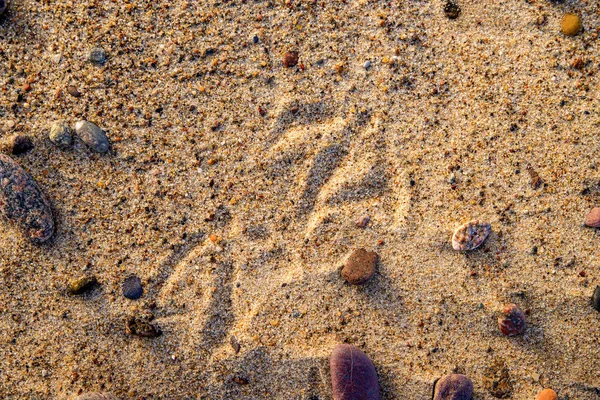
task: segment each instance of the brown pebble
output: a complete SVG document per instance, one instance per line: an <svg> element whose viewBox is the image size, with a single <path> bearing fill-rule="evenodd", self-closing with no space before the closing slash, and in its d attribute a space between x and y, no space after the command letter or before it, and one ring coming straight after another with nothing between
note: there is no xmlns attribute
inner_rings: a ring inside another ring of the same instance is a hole
<svg viewBox="0 0 600 400"><path fill-rule="evenodd" d="M587 215L585 219L584 224L589 227L597 228L600 227L600 207L594 207Z"/></svg>
<svg viewBox="0 0 600 400"><path fill-rule="evenodd" d="M73 295L77 295L82 294L92 289L97 283L97 279L92 276L83 276L85 277L78 278L70 281L68 285L67 290L68 294Z"/></svg>
<svg viewBox="0 0 600 400"><path fill-rule="evenodd" d="M67 92L72 96L77 98L81 97L81 94L77 88L77 87L71 85L67 87Z"/></svg>
<svg viewBox="0 0 600 400"><path fill-rule="evenodd" d="M514 304L509 304L504 307L503 311L503 315L498 318L498 324L501 331L504 335L509 336L513 336L518 335L524 332L526 325L525 316L518 306Z"/></svg>
<svg viewBox="0 0 600 400"><path fill-rule="evenodd" d="M294 51L289 51L284 54L283 59L283 65L287 68L293 67L297 65L299 59L299 55L298 52Z"/></svg>
<svg viewBox="0 0 600 400"><path fill-rule="evenodd" d="M379 257L376 252L369 252L362 248L356 250L350 255L341 272L342 277L350 284L357 285L365 283L372 277L375 272L375 268Z"/></svg>
<svg viewBox="0 0 600 400"><path fill-rule="evenodd" d="M356 222L356 226L359 228L365 228L368 224L370 221L370 217L368 216L364 216Z"/></svg>
<svg viewBox="0 0 600 400"><path fill-rule="evenodd" d="M558 397L554 390L550 389L544 389L538 394L537 399L538 400L558 400Z"/></svg>
<svg viewBox="0 0 600 400"><path fill-rule="evenodd" d="M28 239L35 243L42 243L48 240L54 233L54 222L50 205L42 191L32 177L26 172L13 160L4 154L0 154L0 213L20 228Z"/></svg>

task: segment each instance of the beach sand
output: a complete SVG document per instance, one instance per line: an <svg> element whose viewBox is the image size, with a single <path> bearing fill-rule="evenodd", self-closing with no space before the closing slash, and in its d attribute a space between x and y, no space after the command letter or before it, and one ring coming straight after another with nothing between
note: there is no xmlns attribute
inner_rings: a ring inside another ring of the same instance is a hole
<svg viewBox="0 0 600 400"><path fill-rule="evenodd" d="M0 398L5 399L70 399L86 391L108 391L123 399L332 399L327 359L336 343L349 343L366 352L376 367L384 399L430 399L434 379L455 370L473 379L476 399L493 399L485 382L488 367L503 361L510 375L513 399L533 399L543 387L553 387L561 399L588 400L600 398L600 315L589 303L599 279L600 235L582 224L586 213L600 202L599 149L599 3L591 1L460 1L461 15L452 21L443 14L444 1L273 1L13 0L0 22L0 136L4 141L17 133L30 135L36 148L14 158L34 177L51 202L57 227L53 239L42 246L29 243L11 223L0 221ZM47 140L51 123L62 119L72 126L84 118L105 129L112 147L108 154L93 153L80 140L64 151ZM380 254L375 278L363 286L349 286L339 272L349 253L360 247ZM453 251L450 241L454 228L474 218L491 222L493 232L481 248L468 254ZM505 338L498 329L496 318L506 303L516 303L526 312L528 326L524 336ZM163 335L144 339L126 334L126 319L150 314ZM571 38L560 34L560 21L566 11L580 14L585 31ZM94 275L100 284L85 295L68 296L67 282L84 275ZM137 301L122 296L122 282L132 273L140 277L145 293ZM108 61L99 67L86 60L93 46L105 48ZM298 51L299 65L286 69L281 60L287 51ZM364 229L355 224L366 215L371 220ZM71 96L68 86L77 88L81 97Z"/></svg>

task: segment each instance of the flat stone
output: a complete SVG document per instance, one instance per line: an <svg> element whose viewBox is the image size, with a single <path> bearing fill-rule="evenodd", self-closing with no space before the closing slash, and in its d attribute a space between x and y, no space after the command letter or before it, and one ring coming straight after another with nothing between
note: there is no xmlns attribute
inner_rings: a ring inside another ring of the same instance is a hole
<svg viewBox="0 0 600 400"><path fill-rule="evenodd" d="M471 400L473 393L473 385L471 381L467 376L460 374L450 374L444 376L437 381L435 385L433 400Z"/></svg>
<svg viewBox="0 0 600 400"><path fill-rule="evenodd" d="M104 131L96 125L90 122L86 121L78 121L75 126L75 130L77 134L82 140L85 144L93 150L100 153L106 153L109 149L110 145L107 137Z"/></svg>
<svg viewBox="0 0 600 400"><path fill-rule="evenodd" d="M72 133L71 129L65 122L61 121L57 121L52 124L48 138L57 146L64 149L69 148L72 144Z"/></svg>
<svg viewBox="0 0 600 400"><path fill-rule="evenodd" d="M340 344L335 347L330 357L330 373L332 382L333 400L379 400L381 399L376 370L370 359L359 349L353 346L346 344Z"/></svg>
<svg viewBox="0 0 600 400"><path fill-rule="evenodd" d="M143 288L142 287L140 278L134 275L132 275L125 279L122 286L123 296L130 299L138 299L142 296L143 292Z"/></svg>
<svg viewBox="0 0 600 400"><path fill-rule="evenodd" d="M98 47L94 47L89 51L88 56L88 60L93 63L95 64L99 64L100 65L105 63L106 59L106 54L105 50L101 47L96 46Z"/></svg>
<svg viewBox="0 0 600 400"><path fill-rule="evenodd" d="M21 230L28 239L35 243L42 243L48 240L54 233L54 222L50 205L40 188L31 176L26 172L13 160L4 154L0 154L0 213Z"/></svg>
<svg viewBox="0 0 600 400"><path fill-rule="evenodd" d="M75 400L119 400L118 398L110 394L106 393L93 392L89 392L80 395L75 398Z"/></svg>
<svg viewBox="0 0 600 400"><path fill-rule="evenodd" d="M377 252L369 252L362 248L356 250L350 255L341 272L343 278L350 284L357 285L365 283L374 275L377 262L379 258Z"/></svg>

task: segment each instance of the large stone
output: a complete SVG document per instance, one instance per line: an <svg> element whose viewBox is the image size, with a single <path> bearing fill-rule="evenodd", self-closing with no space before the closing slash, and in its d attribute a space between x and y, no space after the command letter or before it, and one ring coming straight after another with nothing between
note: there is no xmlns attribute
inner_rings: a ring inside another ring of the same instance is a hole
<svg viewBox="0 0 600 400"><path fill-rule="evenodd" d="M330 358L330 370L334 400L380 400L380 390L376 372L373 363L362 351L355 347L347 344L340 344L334 348Z"/></svg>
<svg viewBox="0 0 600 400"><path fill-rule="evenodd" d="M473 393L473 385L471 381L467 376L460 374L449 374L451 375L446 375L439 379L436 383L434 391L434 396L433 400L471 400Z"/></svg>

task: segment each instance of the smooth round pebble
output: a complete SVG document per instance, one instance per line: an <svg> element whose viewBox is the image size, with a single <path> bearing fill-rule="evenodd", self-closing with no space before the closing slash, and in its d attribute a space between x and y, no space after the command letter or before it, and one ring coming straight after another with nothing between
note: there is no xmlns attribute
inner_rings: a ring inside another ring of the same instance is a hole
<svg viewBox="0 0 600 400"><path fill-rule="evenodd" d="M140 278L134 275L132 275L125 279L122 286L123 296L130 299L138 299L142 296L143 292L143 288L142 287Z"/></svg>
<svg viewBox="0 0 600 400"><path fill-rule="evenodd" d="M600 227L600 207L594 207L587 215L585 219L584 224L589 227L597 228Z"/></svg>
<svg viewBox="0 0 600 400"><path fill-rule="evenodd" d="M563 16L561 23L561 32L568 36L574 36L578 34L582 29L582 23L580 17L577 15L572 13L568 13Z"/></svg>
<svg viewBox="0 0 600 400"><path fill-rule="evenodd" d="M294 51L289 51L284 54L283 59L283 64L286 68L290 68L296 66L298 62L299 58L299 56L298 52Z"/></svg>
<svg viewBox="0 0 600 400"><path fill-rule="evenodd" d="M16 135L11 138L10 146L12 154L17 155L23 154L34 148L32 140L28 136L24 135Z"/></svg>
<svg viewBox="0 0 600 400"><path fill-rule="evenodd" d="M592 304L594 308L595 309L600 312L600 286L596 286L596 287L592 296Z"/></svg>
<svg viewBox="0 0 600 400"><path fill-rule="evenodd" d="M380 400L380 390L375 367L367 355L359 349L351 345L345 344L340 344L335 347L330 357L330 374L332 382L333 400Z"/></svg>
<svg viewBox="0 0 600 400"><path fill-rule="evenodd" d="M35 243L41 243L46 241L54 234L54 221L50 205L45 196L33 178L26 172L12 158L0 153L0 213L20 229L28 239Z"/></svg>
<svg viewBox="0 0 600 400"><path fill-rule="evenodd" d="M481 246L487 238L491 231L491 224L477 220L473 220L458 227L454 232L452 239L452 245L454 250L461 251L465 251L474 250Z"/></svg>
<svg viewBox="0 0 600 400"><path fill-rule="evenodd" d="M49 134L49 139L57 146L64 149L70 147L72 144L72 133L71 129L65 122L61 121L57 121L52 124Z"/></svg>
<svg viewBox="0 0 600 400"><path fill-rule="evenodd" d="M473 385L471 380L467 376L460 374L450 374L442 377L435 384L433 400L471 400L473 393Z"/></svg>
<svg viewBox="0 0 600 400"><path fill-rule="evenodd" d="M554 390L550 389L544 389L538 394L537 399L538 400L558 400L558 397Z"/></svg>
<svg viewBox="0 0 600 400"><path fill-rule="evenodd" d="M88 60L93 63L96 64L103 64L106 60L106 54L105 50L101 47L94 47L89 51L88 56Z"/></svg>
<svg viewBox="0 0 600 400"><path fill-rule="evenodd" d="M85 393L80 395L75 398L75 400L119 400L119 399L111 394L106 393L92 392L88 392L90 393Z"/></svg>
<svg viewBox="0 0 600 400"><path fill-rule="evenodd" d="M518 335L524 332L526 326L525 317L524 313L520 310L518 306L514 304L509 304L504 307L503 311L503 315L498 318L498 323L500 330L504 335L509 336L513 336Z"/></svg>
<svg viewBox="0 0 600 400"><path fill-rule="evenodd" d="M341 271L342 276L349 284L357 285L365 283L374 275L378 258L378 254L375 252L369 252L362 248L356 250L350 255Z"/></svg>
<svg viewBox="0 0 600 400"><path fill-rule="evenodd" d="M106 153L109 149L109 144L108 139L104 131L96 125L90 122L86 121L80 121L75 124L75 130L77 134L82 140L85 144L93 150L100 153Z"/></svg>

